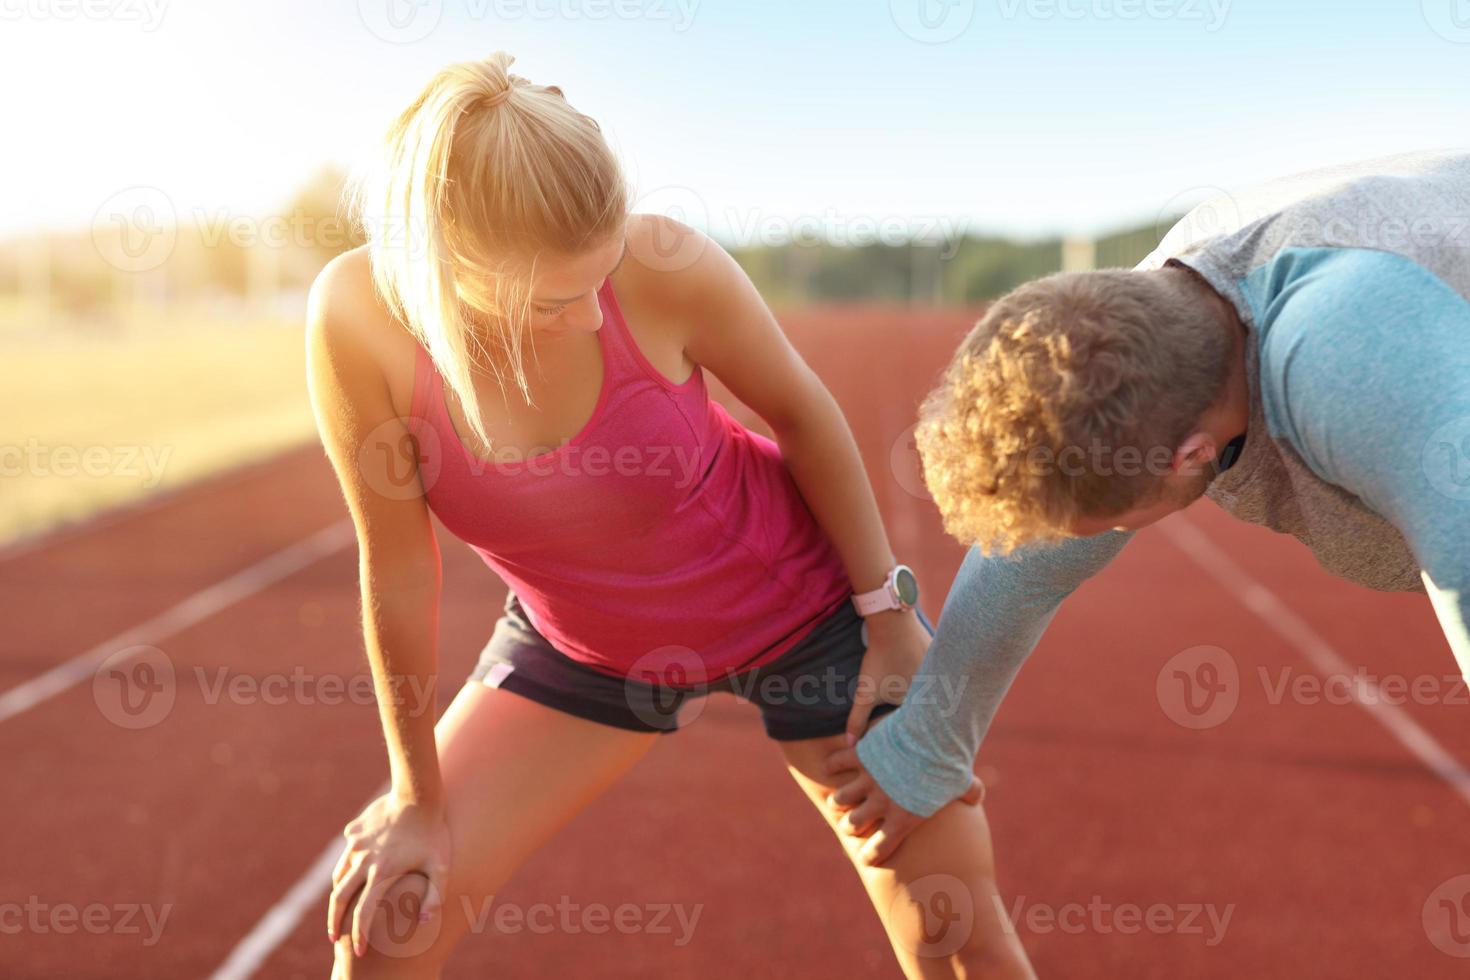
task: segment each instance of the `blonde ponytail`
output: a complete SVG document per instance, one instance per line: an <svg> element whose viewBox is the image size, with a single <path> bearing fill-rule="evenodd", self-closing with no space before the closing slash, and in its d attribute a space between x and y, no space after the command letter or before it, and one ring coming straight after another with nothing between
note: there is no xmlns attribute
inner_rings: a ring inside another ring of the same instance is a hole
<svg viewBox="0 0 1470 980"><path fill-rule="evenodd" d="M487 367L505 391L511 382L530 401L523 356L536 261L542 254L574 255L603 243L623 226L629 194L620 169L596 122L569 106L557 87L535 85L507 71L515 59L499 51L484 60L452 64L438 72L388 130L381 155L354 180L352 210L367 235L375 286L386 304L424 346L458 400L476 439L490 447L473 381L475 367Z"/></svg>

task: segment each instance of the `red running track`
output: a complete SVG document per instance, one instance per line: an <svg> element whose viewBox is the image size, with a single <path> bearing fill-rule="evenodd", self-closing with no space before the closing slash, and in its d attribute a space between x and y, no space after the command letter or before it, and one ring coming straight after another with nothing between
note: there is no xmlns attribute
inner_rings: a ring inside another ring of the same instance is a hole
<svg viewBox="0 0 1470 980"><path fill-rule="evenodd" d="M1295 543L1236 523L1206 504L1145 533L1066 606L1018 683L980 757L1005 894L1042 978L1454 978L1470 970L1470 837L1470 792L1455 783L1470 760L1470 705L1424 598L1367 593L1328 578ZM0 720L7 816L0 851L0 976L143 978L225 976L326 977L324 873L307 874L387 774L374 707L363 694L354 551L345 537L304 555L299 544L345 516L332 476L317 448L307 447L0 557L6 623L0 654L0 700L11 707L74 657L147 642L174 672L171 703L118 700L123 689L82 662L79 682ZM495 901L541 912L551 931L492 927L464 944L448 975L523 977L898 977L856 877L788 777L750 707L719 697L688 730L668 740L538 855ZM790 316L789 331L848 411L898 549L921 572L932 616L961 556L921 494L906 433L917 402L969 323L962 314L852 309ZM446 585L440 643L446 675L465 674L499 610L502 587L467 549L443 537ZM1365 668L1392 694L1399 677L1420 696L1375 714L1327 689L1303 650ZM583 928L582 912L633 904L650 928L632 934ZM691 931L660 907L700 911ZM1215 701L1186 682L1215 682Z"/></svg>

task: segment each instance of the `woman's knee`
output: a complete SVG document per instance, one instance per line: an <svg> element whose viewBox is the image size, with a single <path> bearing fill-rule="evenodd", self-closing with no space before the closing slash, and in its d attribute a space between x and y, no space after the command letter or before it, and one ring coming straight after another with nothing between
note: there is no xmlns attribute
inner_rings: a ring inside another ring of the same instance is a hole
<svg viewBox="0 0 1470 980"><path fill-rule="evenodd" d="M353 924L362 896L361 892L352 900L344 916L340 937L335 946L336 965L332 980L435 979L453 941L451 929L446 929L447 903L425 921L421 920L421 911L427 896L428 880L422 874L412 873L401 877L384 892L368 929L365 947L359 956L353 948Z"/></svg>

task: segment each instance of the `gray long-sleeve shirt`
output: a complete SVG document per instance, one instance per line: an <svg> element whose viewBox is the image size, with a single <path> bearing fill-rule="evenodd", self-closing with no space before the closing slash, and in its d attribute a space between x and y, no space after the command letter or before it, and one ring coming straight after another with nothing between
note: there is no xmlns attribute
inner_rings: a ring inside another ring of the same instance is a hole
<svg viewBox="0 0 1470 980"><path fill-rule="evenodd" d="M1463 673L1470 679L1470 154L1443 153L1406 156L1277 181L1248 193L1206 203L1182 221L1140 269L1176 262L1192 267L1234 304L1249 332L1245 363L1251 399L1249 432L1238 462L1213 482L1206 494L1237 517L1298 537L1328 571L1375 589L1427 591ZM912 691L957 690L958 702L914 697L858 743L860 759L895 803L926 817L967 789L976 755L1005 694L1063 600L1121 550L1131 535L1113 532L997 557L970 551L946 601L937 632Z"/></svg>

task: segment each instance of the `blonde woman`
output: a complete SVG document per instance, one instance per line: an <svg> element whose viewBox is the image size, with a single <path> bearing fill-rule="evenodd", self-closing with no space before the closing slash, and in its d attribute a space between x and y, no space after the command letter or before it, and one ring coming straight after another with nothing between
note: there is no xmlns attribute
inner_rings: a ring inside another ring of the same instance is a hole
<svg viewBox="0 0 1470 980"><path fill-rule="evenodd" d="M569 105L560 91L507 73L512 59L503 54L442 69L390 128L382 161L361 183L358 201L370 244L332 262L313 287L309 327L310 385L319 427L358 531L366 648L377 684L392 787L347 827L348 845L334 873L327 932L336 944L336 977L435 977L471 919L526 858L674 728L683 700L737 685L755 699L796 780L836 830L841 828L823 761L885 711L877 692L908 680L931 636L914 608L916 584L892 554L854 443L833 399L793 350L748 280L723 250L683 225L629 213L624 179L596 124ZM846 844L908 976L1031 977L1030 967L996 900L988 826L972 797L940 813L888 868L866 866ZM434 685L440 568L431 511L510 585L510 598L476 669L439 721L395 693ZM704 371L712 372L771 425L775 442L745 430L708 397ZM412 438L413 481L406 485L390 449ZM411 930L387 920L406 907L417 912Z"/></svg>

